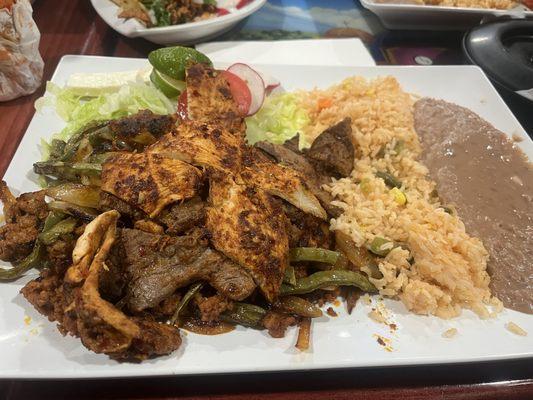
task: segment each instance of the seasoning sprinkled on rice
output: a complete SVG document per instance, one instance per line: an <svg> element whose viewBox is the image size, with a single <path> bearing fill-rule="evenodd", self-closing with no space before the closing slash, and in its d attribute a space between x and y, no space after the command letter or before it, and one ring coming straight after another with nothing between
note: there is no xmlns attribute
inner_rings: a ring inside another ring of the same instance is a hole
<svg viewBox="0 0 533 400"><path fill-rule="evenodd" d="M428 176L428 169L418 161L421 149L418 137L414 129L413 112L413 101L410 95L402 91L398 82L392 76L370 80L354 76L328 89L301 93L303 105L310 117L311 122L304 133L310 141L326 128L346 117L350 117L358 155L351 177L335 180L325 187L335 198L333 204L344 210L341 216L331 221L330 229L343 231L359 246L369 247L376 237L388 240L378 250L383 253L378 266L382 278L370 278L382 295L399 298L409 310L418 314L430 314L445 318L458 316L463 308L471 309L484 319L495 315L488 310L487 305L501 307L501 303L490 295L489 285L490 279L486 269L488 254L480 240L467 234L464 225L458 216L445 211L435 193L435 184ZM331 100L327 108L319 107L317 102L325 98Z"/></svg>

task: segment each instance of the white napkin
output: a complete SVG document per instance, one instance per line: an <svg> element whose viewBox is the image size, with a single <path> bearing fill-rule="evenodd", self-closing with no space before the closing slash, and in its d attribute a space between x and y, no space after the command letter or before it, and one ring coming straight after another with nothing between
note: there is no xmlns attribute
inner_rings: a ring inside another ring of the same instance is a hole
<svg viewBox="0 0 533 400"><path fill-rule="evenodd" d="M237 41L213 42L196 45L196 49L205 54L215 63L230 63L241 62L249 64L317 65L322 66L376 66L375 62L359 38L348 38L346 39L316 39L273 41Z"/></svg>

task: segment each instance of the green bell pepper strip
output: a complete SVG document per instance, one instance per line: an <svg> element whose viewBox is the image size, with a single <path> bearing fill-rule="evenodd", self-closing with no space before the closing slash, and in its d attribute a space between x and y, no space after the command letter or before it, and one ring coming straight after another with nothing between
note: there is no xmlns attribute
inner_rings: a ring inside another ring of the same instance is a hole
<svg viewBox="0 0 533 400"><path fill-rule="evenodd" d="M390 188L401 188L402 184L398 179L389 173L381 171L377 171L375 175L379 178L383 179L384 183Z"/></svg>
<svg viewBox="0 0 533 400"><path fill-rule="evenodd" d="M284 311L293 314L305 317L314 318L321 317L323 314L321 310L316 306L310 302L300 297L294 296L287 296L279 299L279 308Z"/></svg>
<svg viewBox="0 0 533 400"><path fill-rule="evenodd" d="M344 270L331 270L327 271L320 271L306 277L297 280L296 285L292 286L282 284L280 292L281 296L310 293L321 288L332 286L355 286L366 292L376 292L376 288L369 280L366 276L359 272Z"/></svg>
<svg viewBox="0 0 533 400"><path fill-rule="evenodd" d="M297 248L293 248L289 250L289 257L290 261L295 262L306 261L321 262L335 265L340 255L341 254L338 252L321 248L303 247L299 247Z"/></svg>
<svg viewBox="0 0 533 400"><path fill-rule="evenodd" d="M186 307L195 294L199 292L203 286L203 282L198 282L190 287L189 289L180 301L176 310L173 315L167 323L171 325L175 325L178 321L180 312Z"/></svg>
<svg viewBox="0 0 533 400"><path fill-rule="evenodd" d="M263 329L262 321L267 312L266 310L258 306L246 303L234 303L233 309L226 311L220 316L223 321L241 325L252 328L257 329Z"/></svg>
<svg viewBox="0 0 533 400"><path fill-rule="evenodd" d="M283 282L293 285L296 283L296 279L294 267L290 265L288 265L285 271Z"/></svg>

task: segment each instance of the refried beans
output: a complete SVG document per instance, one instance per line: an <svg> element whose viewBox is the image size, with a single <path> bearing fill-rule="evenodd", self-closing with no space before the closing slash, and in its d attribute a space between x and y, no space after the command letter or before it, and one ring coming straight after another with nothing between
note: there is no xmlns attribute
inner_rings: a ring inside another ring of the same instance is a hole
<svg viewBox="0 0 533 400"><path fill-rule="evenodd" d="M438 195L443 203L454 205L468 232L480 238L491 255L487 266L491 279L491 290L507 307L529 314L533 313L533 166L522 151L501 132L470 110L444 101L425 98L415 102L415 127L424 149L421 161L428 167L432 178L437 182Z"/></svg>

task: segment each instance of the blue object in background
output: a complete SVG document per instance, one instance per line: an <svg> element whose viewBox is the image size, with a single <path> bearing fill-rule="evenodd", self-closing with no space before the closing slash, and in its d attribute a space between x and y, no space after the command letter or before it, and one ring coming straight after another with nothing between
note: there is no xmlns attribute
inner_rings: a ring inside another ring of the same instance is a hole
<svg viewBox="0 0 533 400"><path fill-rule="evenodd" d="M375 16L360 5L358 1L348 0L269 0L260 10L250 16L246 21L224 38L251 40L270 40L327 37L358 37L368 44L373 41L373 36L381 32L383 28Z"/></svg>

